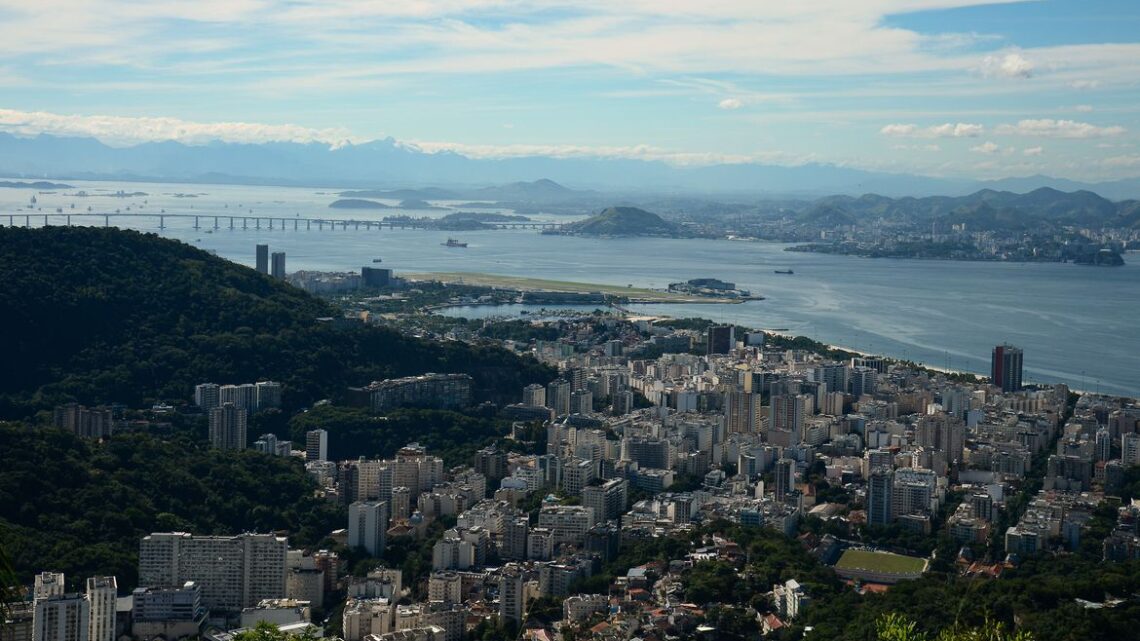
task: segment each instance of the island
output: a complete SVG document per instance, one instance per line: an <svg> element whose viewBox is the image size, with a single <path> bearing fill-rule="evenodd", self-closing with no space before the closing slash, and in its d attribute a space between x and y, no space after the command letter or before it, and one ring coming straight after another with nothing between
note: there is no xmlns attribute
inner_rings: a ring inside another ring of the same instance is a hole
<svg viewBox="0 0 1140 641"><path fill-rule="evenodd" d="M659 215L635 207L615 206L606 209L598 214L584 220L568 224L558 231L547 230L543 233L557 233L573 235L600 236L659 236L676 237L680 235L680 227L663 219Z"/></svg>
<svg viewBox="0 0 1140 641"><path fill-rule="evenodd" d="M383 209L391 209L392 207L388 205L374 201L364 199L350 198L340 199L330 203L329 208L344 209L372 209L376 210Z"/></svg>

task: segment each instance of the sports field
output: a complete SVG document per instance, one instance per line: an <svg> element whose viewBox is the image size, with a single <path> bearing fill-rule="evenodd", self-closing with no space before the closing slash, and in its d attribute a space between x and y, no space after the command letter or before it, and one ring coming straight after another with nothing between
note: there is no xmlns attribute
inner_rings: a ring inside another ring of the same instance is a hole
<svg viewBox="0 0 1140 641"><path fill-rule="evenodd" d="M925 559L911 557L884 552L876 552L865 550L848 549L843 554L835 567L839 570L860 570L893 574L919 574L925 571L927 563Z"/></svg>

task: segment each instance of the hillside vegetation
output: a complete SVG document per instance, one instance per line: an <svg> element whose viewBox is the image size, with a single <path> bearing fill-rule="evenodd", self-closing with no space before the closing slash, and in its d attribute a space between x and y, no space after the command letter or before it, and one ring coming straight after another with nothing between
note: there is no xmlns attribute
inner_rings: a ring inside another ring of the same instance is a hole
<svg viewBox="0 0 1140 641"><path fill-rule="evenodd" d="M119 402L135 407L162 400L176 402L189 400L195 384L208 381L224 384L270 379L284 382L286 410L302 407L322 398L338 398L347 387L380 379L428 372L464 372L474 376L476 399L514 403L527 383L546 383L555 375L547 368L497 348L425 342L382 328L333 322L334 310L322 301L284 283L182 243L132 231L101 228L52 227L40 229L0 228L0 309L6 329L5 367L0 368L0 418L21 418L69 399L88 404Z"/></svg>
<svg viewBox="0 0 1140 641"><path fill-rule="evenodd" d="M670 235L677 233L677 226L666 221L656 214L633 207L618 206L605 209L600 213L585 220L569 225L568 229L578 234L591 235L625 236Z"/></svg>
<svg viewBox="0 0 1140 641"><path fill-rule="evenodd" d="M287 531L293 546L313 545L348 518L343 508L313 495L316 487L299 460L265 455L254 451L217 451L183 435L165 441L145 434L120 434L103 444L54 429L0 423L0 538L21 580L29 583L33 574L44 570L63 571L76 582L93 575L117 575L121 591L137 584L137 556L140 537L153 531L188 531L197 534L235 534L247 531Z"/></svg>

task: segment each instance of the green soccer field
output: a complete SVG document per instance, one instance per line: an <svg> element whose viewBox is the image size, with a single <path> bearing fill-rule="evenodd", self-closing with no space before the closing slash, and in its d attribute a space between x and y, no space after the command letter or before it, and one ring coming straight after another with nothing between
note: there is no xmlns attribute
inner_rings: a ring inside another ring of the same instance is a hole
<svg viewBox="0 0 1140 641"><path fill-rule="evenodd" d="M845 551L836 565L836 569L865 570L889 573L922 573L927 562L922 559L889 553L850 549Z"/></svg>

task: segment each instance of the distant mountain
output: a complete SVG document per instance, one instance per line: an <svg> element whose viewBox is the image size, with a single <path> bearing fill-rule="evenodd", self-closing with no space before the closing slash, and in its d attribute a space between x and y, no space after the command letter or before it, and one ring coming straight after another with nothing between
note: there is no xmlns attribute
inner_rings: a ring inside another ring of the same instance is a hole
<svg viewBox="0 0 1140 641"><path fill-rule="evenodd" d="M364 199L350 198L348 199L339 199L329 204L329 208L344 209L390 209L390 206L379 202Z"/></svg>
<svg viewBox="0 0 1140 641"><path fill-rule="evenodd" d="M424 200L416 199L404 199L399 204L400 208L405 209L426 211L435 210L446 210L449 208L436 206Z"/></svg>
<svg viewBox="0 0 1140 641"><path fill-rule="evenodd" d="M1003 179L992 183L870 171L817 163L784 166L743 163L684 168L653 160L580 157L558 158L542 156L482 160L451 152L428 153L390 138L330 148L327 144L278 142L259 144L213 142L195 146L172 142L145 143L130 147L111 147L91 138L48 136L20 137L0 132L0 175L19 177L248 184L303 185L368 190L342 193L344 197L438 200L456 200L460 186L470 199L530 203L566 202L588 196L563 186L635 193L679 194L692 193L808 197L835 194L879 193L887 196L964 195L983 187L1025 192L1041 187L1095 191L1113 199L1140 197L1140 178L1095 185L1041 176ZM495 184L504 186L480 194L478 188Z"/></svg>
<svg viewBox="0 0 1140 641"><path fill-rule="evenodd" d="M41 190L69 189L73 186L66 184L41 181L32 182L6 181L0 181L0 188L34 189Z"/></svg>
<svg viewBox="0 0 1140 641"><path fill-rule="evenodd" d="M471 195L474 200L490 199L513 201L532 201L545 202L570 199L582 196L581 192L569 189L552 180L543 178L532 182L517 182L500 186L488 187L478 190Z"/></svg>
<svg viewBox="0 0 1140 641"><path fill-rule="evenodd" d="M402 200L455 200L461 197L457 192L440 188L424 188L420 189L372 190L347 191L339 193L343 197L379 198L385 199Z"/></svg>
<svg viewBox="0 0 1140 641"><path fill-rule="evenodd" d="M608 208L600 213L585 220L570 224L566 229L574 233L585 235L627 236L650 236L673 235L677 233L678 227L655 214L638 208L621 206Z"/></svg>
<svg viewBox="0 0 1140 641"><path fill-rule="evenodd" d="M807 224L822 227L837 227L854 225L856 221L854 217L838 208L824 204L821 204L803 213L798 217L798 221L803 224Z"/></svg>
<svg viewBox="0 0 1140 641"><path fill-rule="evenodd" d="M946 225L966 224L968 230L1027 229L1044 222L1062 225L1112 226L1133 227L1140 223L1140 203L1133 201L1114 202L1086 190L1069 192L1043 187L1025 194L985 189L960 197L937 196L921 198L905 197L895 199L871 193L857 198L846 196L831 196L814 201L797 218L798 223L822 227L832 227L853 224L848 220L867 221L879 220L927 225L931 223Z"/></svg>

